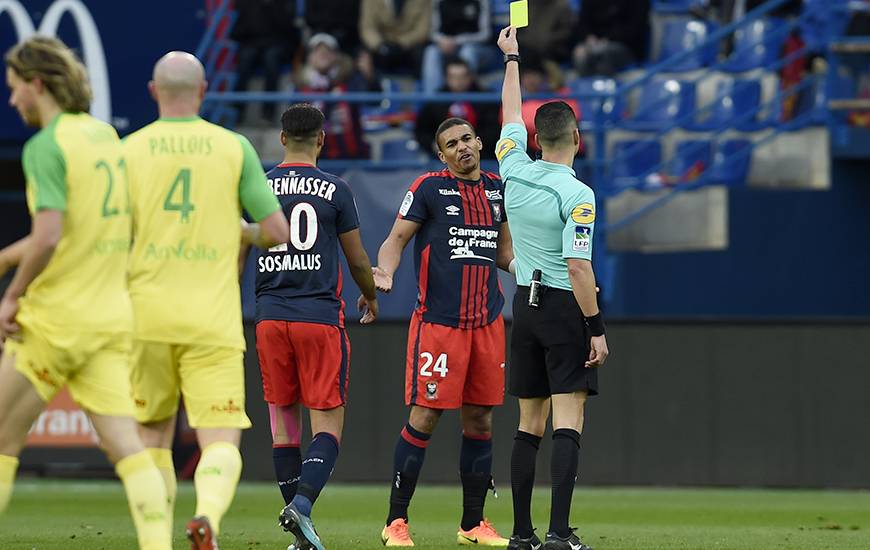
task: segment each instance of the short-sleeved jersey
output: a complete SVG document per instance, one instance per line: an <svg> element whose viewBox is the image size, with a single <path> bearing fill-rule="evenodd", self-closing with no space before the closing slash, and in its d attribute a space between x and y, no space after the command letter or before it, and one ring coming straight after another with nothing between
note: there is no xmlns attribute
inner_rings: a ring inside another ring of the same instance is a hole
<svg viewBox="0 0 870 550"><path fill-rule="evenodd" d="M501 313L504 301L497 275L496 257L501 225L507 220L504 207L503 184L496 174L482 173L480 181L469 181L456 178L448 170L421 175L411 186L400 207L399 218L422 224L415 237L414 253L418 287L417 313L422 313L424 321L459 328L474 328L486 325L496 320Z"/></svg>
<svg viewBox="0 0 870 550"><path fill-rule="evenodd" d="M17 320L23 326L40 333L54 344L62 346L66 335L84 332L129 333L132 329L132 311L126 283L126 272L130 241L130 212L121 143L115 130L109 125L86 114L63 113L27 141L22 152L28 207L33 215L42 210L64 211L62 237L45 269L32 281L21 301Z"/></svg>
<svg viewBox="0 0 870 550"><path fill-rule="evenodd" d="M339 251L339 235L359 228L359 218L352 193L347 183L340 178L307 164L280 164L267 174L269 186L280 202L290 226L290 241L260 252L256 262L256 321L275 320L305 322L344 326L344 303L341 298L342 280Z"/></svg>
<svg viewBox="0 0 870 550"><path fill-rule="evenodd" d="M242 206L257 222L281 208L269 188L257 154L245 137L196 117L159 120L128 136L124 143L133 209L133 244L130 269L130 291L135 313L135 338L161 342L220 346L244 349L238 276Z"/></svg>
<svg viewBox="0 0 870 550"><path fill-rule="evenodd" d="M516 276L519 285L528 286L534 269L541 269L543 285L571 291L566 259L573 258L591 260L595 215L595 196L592 190L576 178L573 168L541 160L532 161L526 153L527 131L523 124L505 124L495 150L501 175L505 183L505 206L513 221L511 231L516 262Z"/></svg>

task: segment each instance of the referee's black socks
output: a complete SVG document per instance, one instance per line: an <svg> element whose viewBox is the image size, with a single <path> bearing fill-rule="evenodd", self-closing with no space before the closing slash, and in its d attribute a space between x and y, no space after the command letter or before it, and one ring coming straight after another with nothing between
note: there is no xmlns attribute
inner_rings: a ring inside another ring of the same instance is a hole
<svg viewBox="0 0 870 550"><path fill-rule="evenodd" d="M522 538L530 538L533 533L533 527L531 519L531 502L535 476L536 457L542 437L518 430L515 436L511 457L511 484L513 501L514 521L513 534Z"/></svg>
<svg viewBox="0 0 870 550"><path fill-rule="evenodd" d="M551 459L551 478L552 482L551 505L549 532L555 533L562 538L570 536L571 532L568 525L571 502L577 474L579 455L580 432L572 429L563 428L553 431L553 447Z"/></svg>

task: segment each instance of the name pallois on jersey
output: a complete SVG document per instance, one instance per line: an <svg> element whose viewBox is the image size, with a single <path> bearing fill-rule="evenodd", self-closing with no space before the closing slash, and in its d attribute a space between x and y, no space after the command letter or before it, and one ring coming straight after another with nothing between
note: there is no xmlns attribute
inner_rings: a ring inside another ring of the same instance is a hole
<svg viewBox="0 0 870 550"><path fill-rule="evenodd" d="M493 262L493 259L475 253L474 249L486 249L493 250L497 249L499 231L490 229L466 228L455 226L451 226L448 231L451 236L447 243L451 248L450 260L459 259L478 259Z"/></svg>

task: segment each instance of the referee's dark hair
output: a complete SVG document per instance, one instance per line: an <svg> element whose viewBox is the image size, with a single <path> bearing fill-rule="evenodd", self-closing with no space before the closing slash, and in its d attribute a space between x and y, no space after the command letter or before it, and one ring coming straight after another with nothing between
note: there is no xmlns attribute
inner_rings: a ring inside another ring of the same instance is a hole
<svg viewBox="0 0 870 550"><path fill-rule="evenodd" d="M565 146L575 146L573 139L574 131L578 129L577 120L574 112L565 101L553 101L540 106L536 112L534 122L538 141L542 148Z"/></svg>
<svg viewBox="0 0 870 550"><path fill-rule="evenodd" d="M323 129L325 117L321 110L309 103L299 103L291 105L281 116L282 132L286 138L288 147L308 147L314 144Z"/></svg>
<svg viewBox="0 0 870 550"><path fill-rule="evenodd" d="M473 137L477 136L475 129L470 122L464 119L456 117L452 117L443 121L436 130L435 137L435 142L439 149L441 149L440 136L442 133L450 128L457 126L464 125L468 126L471 130Z"/></svg>

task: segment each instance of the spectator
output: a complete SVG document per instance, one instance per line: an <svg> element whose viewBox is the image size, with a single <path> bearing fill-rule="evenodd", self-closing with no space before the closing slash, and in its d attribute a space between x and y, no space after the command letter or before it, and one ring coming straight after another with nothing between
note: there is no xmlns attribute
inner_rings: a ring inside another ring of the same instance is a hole
<svg viewBox="0 0 870 550"><path fill-rule="evenodd" d="M534 0L532 7L534 14L533 24L527 27L519 29L517 36L524 53L524 59L530 54L536 55L542 59L555 61L557 63L565 63L569 61L571 48L575 42L573 35L574 31L575 15L568 0Z"/></svg>
<svg viewBox="0 0 870 550"><path fill-rule="evenodd" d="M570 92L564 85L564 81L559 66L550 61L544 61L534 54L524 56L520 74L521 93L524 98L521 108L523 120L527 129L529 154L537 153L538 149L533 138L536 133L534 121L535 115L539 107L550 102L557 97L564 97ZM575 100L563 99L573 110L579 123L581 116L580 105ZM533 96L547 94L554 97L542 99ZM583 148L582 136L581 135L580 152Z"/></svg>
<svg viewBox="0 0 870 550"><path fill-rule="evenodd" d="M298 72L294 80L298 91L304 93L340 94L349 91L366 91L366 87L360 88L356 86L370 86L370 80L352 65L350 58L340 53L338 40L330 35L322 33L311 37L308 43L308 51L305 64ZM368 158L369 152L367 144L363 141L359 105L345 102L311 102L325 114L326 142L321 152L321 158Z"/></svg>
<svg viewBox="0 0 870 550"><path fill-rule="evenodd" d="M300 34L295 24L295 0L236 0L236 9L238 16L229 37L238 43L238 58L237 79L233 91L246 90L252 76L259 66L263 67L265 75L265 91L278 91L282 65L292 58L300 42ZM271 120L275 115L276 103L265 103L262 112L264 118ZM244 104L237 104L237 110L242 111Z"/></svg>
<svg viewBox="0 0 870 550"><path fill-rule="evenodd" d="M430 35L431 0L361 0L361 12L359 26L362 44L373 53L376 67L384 71L411 70L418 75L422 51Z"/></svg>
<svg viewBox="0 0 870 550"><path fill-rule="evenodd" d="M480 68L480 63L492 49L487 42L490 36L490 0L434 0L432 14L432 35L433 43L426 47L424 52L422 72L422 86L424 92L433 92L444 86L444 59L456 55L466 61L471 71L476 74Z"/></svg>
<svg viewBox="0 0 870 550"><path fill-rule="evenodd" d="M650 30L650 0L584 0L578 20L575 36L579 41L573 51L573 62L580 76L612 76L629 66L640 62L646 59Z"/></svg>
<svg viewBox="0 0 870 550"><path fill-rule="evenodd" d="M495 158L495 144L498 138L498 127L499 107L497 103L478 103L463 101L454 102L425 103L418 114L415 127L415 135L421 149L435 157L438 149L435 139L436 129L445 120L452 117L465 119L476 128L484 146L481 152L482 158ZM448 58L445 64L445 84L438 92L458 93L478 92L482 91L476 80L476 76L467 62L459 57Z"/></svg>
<svg viewBox="0 0 870 550"><path fill-rule="evenodd" d="M334 36L339 43L342 51L347 52L355 52L359 46L359 30L360 4L359 0L305 0L305 9L304 16L305 24L311 34L325 33Z"/></svg>

